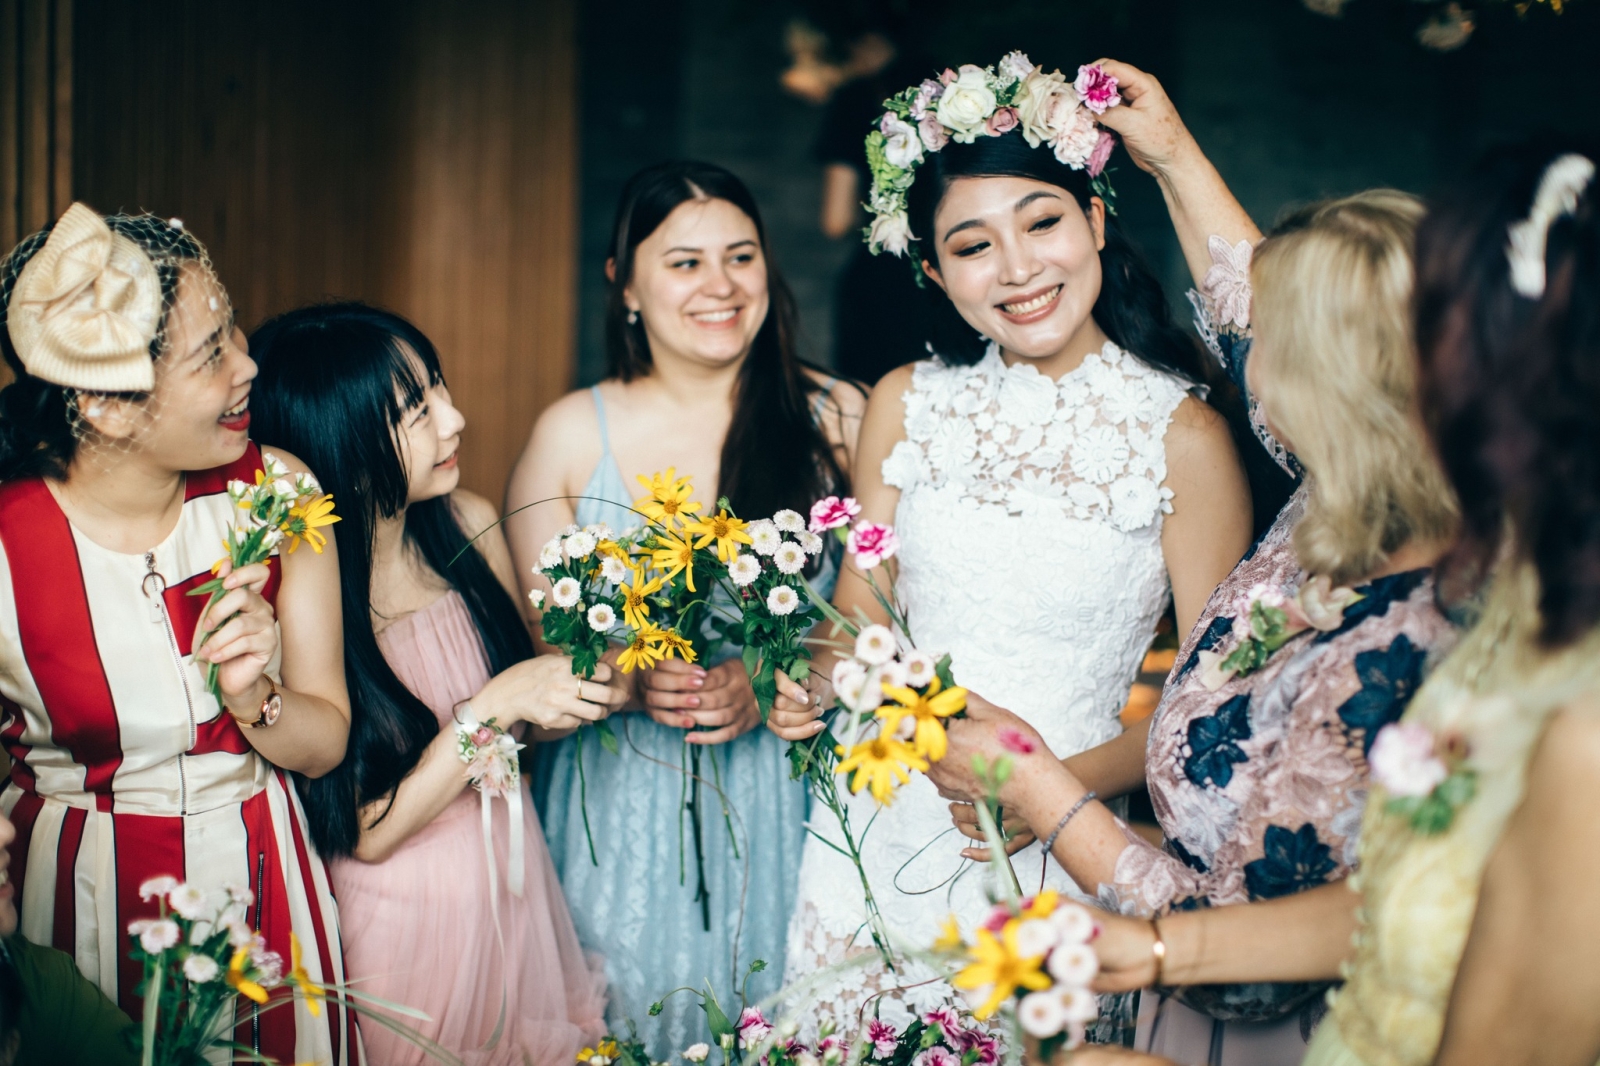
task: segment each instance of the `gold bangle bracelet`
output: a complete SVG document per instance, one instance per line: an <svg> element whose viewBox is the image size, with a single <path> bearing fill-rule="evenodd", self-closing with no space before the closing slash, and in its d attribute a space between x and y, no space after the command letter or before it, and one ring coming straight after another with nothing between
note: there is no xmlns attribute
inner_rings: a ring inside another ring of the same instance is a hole
<svg viewBox="0 0 1600 1066"><path fill-rule="evenodd" d="M1150 922L1154 938L1151 951L1155 962L1155 973L1152 986L1160 986L1164 984L1164 966L1167 952L1167 948L1161 933L1158 917L1151 917Z"/></svg>

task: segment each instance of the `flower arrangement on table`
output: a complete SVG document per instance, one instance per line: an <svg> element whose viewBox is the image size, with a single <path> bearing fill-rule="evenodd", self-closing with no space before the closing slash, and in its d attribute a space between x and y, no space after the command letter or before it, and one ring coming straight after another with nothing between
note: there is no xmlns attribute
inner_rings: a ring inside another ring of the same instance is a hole
<svg viewBox="0 0 1600 1066"><path fill-rule="evenodd" d="M257 471L254 484L236 479L226 485L227 494L243 513L225 534L224 543L227 555L212 568L215 574L226 561L236 570L266 561L280 547L292 554L304 542L319 555L328 539L321 529L341 520L333 511L332 495L322 493L318 479L306 472L291 474L286 465L272 453L262 453L263 468ZM222 578L214 578L189 591L189 595L208 595L207 610L226 593ZM218 663L209 663L206 676L207 690L221 702ZM221 619L202 635L201 646L229 620Z"/></svg>
<svg viewBox="0 0 1600 1066"><path fill-rule="evenodd" d="M132 958L144 966L137 992L143 999L142 1023L136 1034L142 1066L198 1066L208 1060L208 1053L227 1052L237 1061L272 1063L250 1047L227 1039L234 1022L233 1009L243 997L262 1013L302 1000L310 1014L319 1018L324 1000L361 1013L367 1022L378 1024L404 1037L442 1062L459 1062L451 1053L388 1014L427 1020L423 1013L340 985L318 984L303 967L299 940L290 932L291 958L287 964L245 920L255 896L246 888L230 887L219 906L206 891L167 875L145 881L139 888L140 900L157 902L158 916L132 921L127 928L133 939Z"/></svg>
<svg viewBox="0 0 1600 1066"><path fill-rule="evenodd" d="M1114 193L1105 168L1116 143L1115 135L1098 124L1098 117L1121 102L1117 82L1098 65L1080 66L1072 82L1059 71L1047 74L1020 51L1012 51L991 67L966 64L910 87L884 101L886 111L866 140L866 154L873 181L867 205L874 218L864 234L872 251L904 256L914 239L907 213L907 193L926 154L940 152L950 143L971 143L979 136L1000 136L1018 129L1032 149L1047 145L1061 163L1089 174L1091 187L1114 214ZM910 258L921 284L920 256Z"/></svg>

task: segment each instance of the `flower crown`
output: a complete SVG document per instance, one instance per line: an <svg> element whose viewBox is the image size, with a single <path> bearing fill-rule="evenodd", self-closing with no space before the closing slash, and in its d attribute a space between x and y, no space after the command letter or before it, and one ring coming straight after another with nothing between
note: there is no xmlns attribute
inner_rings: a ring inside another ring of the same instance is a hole
<svg viewBox="0 0 1600 1066"><path fill-rule="evenodd" d="M1075 80L1070 83L1060 71L1046 74L1020 51L1013 51L989 68L967 64L906 89L885 101L886 112L864 143L873 180L868 206L875 218L864 234L871 251L903 256L917 236L911 233L907 210L907 195L926 153L940 151L950 142L970 144L979 136L999 136L1018 128L1030 147L1049 146L1060 163L1089 173L1091 189L1112 208L1114 193L1104 170L1117 138L1098 124L1097 117L1121 102L1117 81L1097 65L1079 67Z"/></svg>

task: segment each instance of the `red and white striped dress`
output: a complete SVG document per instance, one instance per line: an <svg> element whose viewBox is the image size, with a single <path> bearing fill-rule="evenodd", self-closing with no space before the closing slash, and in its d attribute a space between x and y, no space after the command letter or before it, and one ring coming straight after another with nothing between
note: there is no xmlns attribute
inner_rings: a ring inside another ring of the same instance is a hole
<svg viewBox="0 0 1600 1066"><path fill-rule="evenodd" d="M256 896L247 919L288 963L292 930L302 945L304 966L317 981L343 982L337 911L322 861L312 849L304 814L287 774L256 754L233 719L208 692L190 647L205 597L186 594L209 577L236 511L224 488L232 477L253 482L261 457L254 444L234 465L188 475L181 515L174 531L148 555L127 555L99 546L72 527L43 480L17 480L0 485L0 736L12 760L11 778L0 799L18 831L10 871L20 899L21 931L32 941L73 953L82 972L137 1019L140 965L129 959L128 923L156 913L156 904L139 899L139 884L156 875L173 875L212 892L247 885ZM361 1059L352 1016L329 1008L317 1019L299 1002L262 1013L240 1011L234 1038L283 1063L348 1064ZM273 602L279 582L279 559L273 558L265 598Z"/></svg>

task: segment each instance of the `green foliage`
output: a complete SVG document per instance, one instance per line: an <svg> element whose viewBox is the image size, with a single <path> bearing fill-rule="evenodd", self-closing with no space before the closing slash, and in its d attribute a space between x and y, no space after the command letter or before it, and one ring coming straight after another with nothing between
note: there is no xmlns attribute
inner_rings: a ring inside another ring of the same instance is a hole
<svg viewBox="0 0 1600 1066"><path fill-rule="evenodd" d="M1466 805L1476 794L1476 771L1469 769L1459 769L1434 788L1428 795L1390 798L1384 809L1389 813L1407 819L1415 831L1424 836L1438 835L1449 829L1458 810Z"/></svg>

